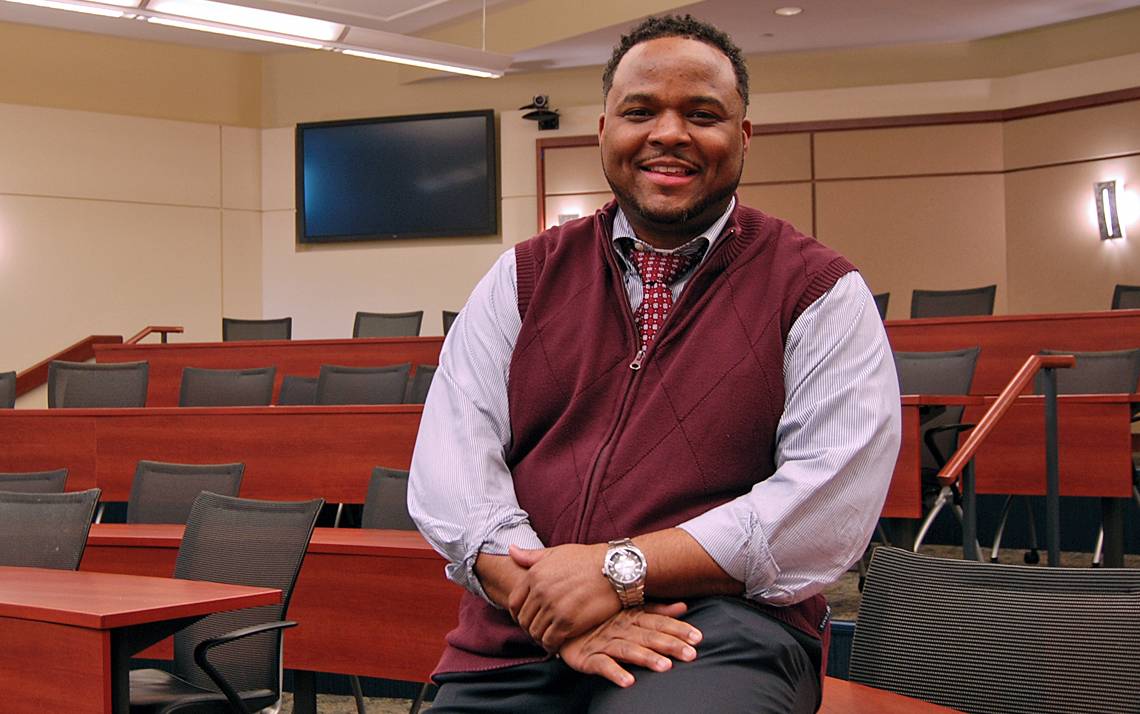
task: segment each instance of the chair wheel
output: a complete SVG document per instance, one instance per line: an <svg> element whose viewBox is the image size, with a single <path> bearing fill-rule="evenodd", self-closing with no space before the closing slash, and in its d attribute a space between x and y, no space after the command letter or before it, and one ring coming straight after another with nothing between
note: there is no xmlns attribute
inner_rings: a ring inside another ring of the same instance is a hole
<svg viewBox="0 0 1140 714"><path fill-rule="evenodd" d="M1037 565L1040 561L1040 556L1037 550L1029 550L1024 555L1024 563L1031 565Z"/></svg>
<svg viewBox="0 0 1140 714"><path fill-rule="evenodd" d="M1090 564L1092 568L1098 568L1102 567L1102 563L1098 561L1094 561Z"/></svg>
<svg viewBox="0 0 1140 714"><path fill-rule="evenodd" d="M992 563L996 563L995 564L999 562L999 558L996 556L991 556L989 560L991 564Z"/></svg>

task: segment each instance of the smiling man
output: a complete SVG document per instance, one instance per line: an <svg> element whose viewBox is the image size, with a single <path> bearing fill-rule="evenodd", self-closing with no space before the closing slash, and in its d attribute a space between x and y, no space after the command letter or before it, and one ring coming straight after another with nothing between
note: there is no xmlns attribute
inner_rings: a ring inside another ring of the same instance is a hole
<svg viewBox="0 0 1140 714"><path fill-rule="evenodd" d="M604 115L598 120L602 167L617 199L594 215L546 231L508 251L481 281L449 333L421 424L412 466L408 506L425 536L449 561L448 576L469 590L437 671L436 712L812 712L819 706L829 616L820 591L859 558L880 512L899 446L899 400L891 353L870 293L850 262L784 222L738 203L735 194L751 137L747 67L728 36L691 16L648 19L621 40L603 74Z"/></svg>

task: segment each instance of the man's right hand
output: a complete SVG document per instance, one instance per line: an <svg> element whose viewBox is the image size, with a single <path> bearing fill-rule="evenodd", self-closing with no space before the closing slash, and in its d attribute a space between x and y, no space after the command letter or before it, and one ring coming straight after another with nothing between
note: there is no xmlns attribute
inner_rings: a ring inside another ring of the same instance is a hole
<svg viewBox="0 0 1140 714"><path fill-rule="evenodd" d="M632 686L635 678L620 663L639 666L655 671L666 671L673 666L670 658L687 662L696 658L695 645L700 642L702 635L695 627L676 618L687 610L683 602L668 605L654 604L623 610L601 624L581 635L566 642L558 652L567 665L579 672L601 676L622 687Z"/></svg>

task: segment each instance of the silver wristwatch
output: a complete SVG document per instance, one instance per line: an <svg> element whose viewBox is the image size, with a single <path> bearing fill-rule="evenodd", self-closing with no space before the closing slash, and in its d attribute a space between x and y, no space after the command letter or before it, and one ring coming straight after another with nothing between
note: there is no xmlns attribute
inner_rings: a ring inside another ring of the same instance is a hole
<svg viewBox="0 0 1140 714"><path fill-rule="evenodd" d="M629 538L609 541L603 564L602 572L614 588L624 609L644 604L644 592L647 566L644 554Z"/></svg>

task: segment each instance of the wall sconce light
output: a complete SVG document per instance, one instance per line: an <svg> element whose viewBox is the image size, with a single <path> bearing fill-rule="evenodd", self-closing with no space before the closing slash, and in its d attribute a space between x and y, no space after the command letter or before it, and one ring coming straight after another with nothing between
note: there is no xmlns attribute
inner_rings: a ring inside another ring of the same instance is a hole
<svg viewBox="0 0 1140 714"><path fill-rule="evenodd" d="M1094 197L1099 231L1101 240L1115 239L1124 237L1117 201L1117 182L1113 180L1096 183L1094 187Z"/></svg>

